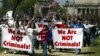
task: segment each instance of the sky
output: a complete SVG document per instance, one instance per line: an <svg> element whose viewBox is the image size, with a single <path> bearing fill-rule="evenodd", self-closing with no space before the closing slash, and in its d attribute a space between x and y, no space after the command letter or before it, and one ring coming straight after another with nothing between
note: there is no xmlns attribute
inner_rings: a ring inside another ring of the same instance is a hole
<svg viewBox="0 0 100 56"><path fill-rule="evenodd" d="M59 3L61 6L65 4L67 0L54 0L58 2L59 2ZM75 0L68 0L69 2L73 2Z"/></svg>

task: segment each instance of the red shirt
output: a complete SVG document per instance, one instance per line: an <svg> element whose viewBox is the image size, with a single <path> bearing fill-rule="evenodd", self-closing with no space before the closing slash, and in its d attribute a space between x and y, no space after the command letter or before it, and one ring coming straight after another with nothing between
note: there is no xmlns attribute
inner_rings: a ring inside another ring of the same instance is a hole
<svg viewBox="0 0 100 56"><path fill-rule="evenodd" d="M48 39L48 30L42 29L41 33L40 31L41 41L47 41Z"/></svg>
<svg viewBox="0 0 100 56"><path fill-rule="evenodd" d="M64 24L57 24L57 28L68 28L68 25Z"/></svg>

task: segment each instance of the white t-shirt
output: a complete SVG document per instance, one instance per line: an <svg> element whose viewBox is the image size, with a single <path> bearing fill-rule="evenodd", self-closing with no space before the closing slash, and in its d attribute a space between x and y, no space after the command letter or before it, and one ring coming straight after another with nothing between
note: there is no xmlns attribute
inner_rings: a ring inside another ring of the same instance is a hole
<svg viewBox="0 0 100 56"><path fill-rule="evenodd" d="M85 30L87 33L90 33L90 26L91 28L90 24L86 25L87 24L84 24Z"/></svg>
<svg viewBox="0 0 100 56"><path fill-rule="evenodd" d="M14 26L14 20L8 20L8 25L10 26Z"/></svg>
<svg viewBox="0 0 100 56"><path fill-rule="evenodd" d="M33 35L33 31L36 31L36 29L31 28L27 28L27 33L31 39L35 39L36 37L37 36Z"/></svg>
<svg viewBox="0 0 100 56"><path fill-rule="evenodd" d="M4 24L1 24L0 27L1 32L2 32L2 28L8 28L8 25Z"/></svg>
<svg viewBox="0 0 100 56"><path fill-rule="evenodd" d="M4 27L8 28L8 25L4 24L2 24L1 23L0 28Z"/></svg>

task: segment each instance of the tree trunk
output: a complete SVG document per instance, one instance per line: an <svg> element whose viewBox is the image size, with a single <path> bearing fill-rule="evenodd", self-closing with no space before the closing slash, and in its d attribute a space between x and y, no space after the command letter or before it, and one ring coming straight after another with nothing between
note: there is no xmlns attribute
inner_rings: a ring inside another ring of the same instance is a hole
<svg viewBox="0 0 100 56"><path fill-rule="evenodd" d="M13 7L13 12L12 16L14 17L17 6L23 1L21 0L16 0L16 4L14 8Z"/></svg>

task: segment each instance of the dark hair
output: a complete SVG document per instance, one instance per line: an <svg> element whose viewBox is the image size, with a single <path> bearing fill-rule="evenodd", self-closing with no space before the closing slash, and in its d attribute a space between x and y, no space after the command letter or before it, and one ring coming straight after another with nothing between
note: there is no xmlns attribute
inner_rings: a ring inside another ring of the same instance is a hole
<svg viewBox="0 0 100 56"><path fill-rule="evenodd" d="M48 30L48 26L47 25L43 25L44 28L45 26L46 30Z"/></svg>
<svg viewBox="0 0 100 56"><path fill-rule="evenodd" d="M31 22L29 24L30 29L32 24L33 25L35 26L31 28L36 28L35 23Z"/></svg>
<svg viewBox="0 0 100 56"><path fill-rule="evenodd" d="M15 24L16 24L16 28L19 28L19 20L17 20Z"/></svg>
<svg viewBox="0 0 100 56"><path fill-rule="evenodd" d="M59 18L59 15L56 15L56 18Z"/></svg>
<svg viewBox="0 0 100 56"><path fill-rule="evenodd" d="M51 23L53 21L49 20L48 19L48 23Z"/></svg>

